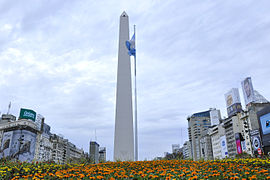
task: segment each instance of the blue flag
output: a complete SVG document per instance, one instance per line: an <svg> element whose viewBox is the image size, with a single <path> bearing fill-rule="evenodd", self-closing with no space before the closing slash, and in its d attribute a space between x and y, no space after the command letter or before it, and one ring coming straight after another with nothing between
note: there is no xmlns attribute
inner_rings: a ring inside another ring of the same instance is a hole
<svg viewBox="0 0 270 180"><path fill-rule="evenodd" d="M135 33L134 33L131 39L132 40L126 41L126 46L128 50L128 54L131 56L135 56L134 57L136 56L135 41Z"/></svg>

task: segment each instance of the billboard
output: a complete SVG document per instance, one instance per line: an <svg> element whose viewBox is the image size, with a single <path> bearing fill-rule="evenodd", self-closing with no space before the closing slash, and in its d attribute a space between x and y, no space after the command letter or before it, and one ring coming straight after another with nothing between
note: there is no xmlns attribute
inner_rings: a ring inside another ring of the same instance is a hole
<svg viewBox="0 0 270 180"><path fill-rule="evenodd" d="M26 130L15 130L14 132L13 130L13 135L10 150L10 157L14 159L19 159L17 160L31 162L34 158L35 150L36 138L36 134L30 131Z"/></svg>
<svg viewBox="0 0 270 180"><path fill-rule="evenodd" d="M32 110L28 109L21 108L20 112L19 119L27 119L31 120L35 122L36 120L36 112Z"/></svg>
<svg viewBox="0 0 270 180"><path fill-rule="evenodd" d="M266 135L270 133L270 113L268 113L259 117L262 131L263 136L264 135Z"/></svg>
<svg viewBox="0 0 270 180"><path fill-rule="evenodd" d="M253 152L256 156L258 153L258 149L261 149L262 148L260 134L259 130L255 129L257 130L251 130L250 132L252 146Z"/></svg>
<svg viewBox="0 0 270 180"><path fill-rule="evenodd" d="M241 143L240 139L237 139L236 141L237 153L240 154L242 153Z"/></svg>
<svg viewBox="0 0 270 180"><path fill-rule="evenodd" d="M13 131L8 131L10 132L4 132L3 135L2 142L0 150L0 158L1 158L5 157L10 156L10 151L11 143L13 135Z"/></svg>
<svg viewBox="0 0 270 180"><path fill-rule="evenodd" d="M243 81L241 83L243 92L245 103L246 105L255 100L255 97L252 83L251 78L252 77L248 77Z"/></svg>
<svg viewBox="0 0 270 180"><path fill-rule="evenodd" d="M213 109L211 110L210 111L210 116L211 122L211 126L216 125L220 124L219 123L220 118L221 120L220 110Z"/></svg>
<svg viewBox="0 0 270 180"><path fill-rule="evenodd" d="M228 152L227 147L226 136L225 135L220 137L221 149L221 154L222 158L228 157Z"/></svg>
<svg viewBox="0 0 270 180"><path fill-rule="evenodd" d="M242 110L242 108L240 98L239 92L238 88L232 88L230 91L225 94L225 99L226 103L227 111L229 117L233 115L238 112L241 112Z"/></svg>
<svg viewBox="0 0 270 180"><path fill-rule="evenodd" d="M242 152L241 141L242 137L241 139L241 133L235 133L236 145L238 155L239 154L243 153Z"/></svg>
<svg viewBox="0 0 270 180"><path fill-rule="evenodd" d="M261 139L260 138L263 149L264 153L267 154L270 152L270 105L266 105L263 109L257 112L257 118L259 122Z"/></svg>
<svg viewBox="0 0 270 180"><path fill-rule="evenodd" d="M260 148L261 148L261 143L259 135L256 135L251 137L252 141L252 146L255 152L256 151Z"/></svg>

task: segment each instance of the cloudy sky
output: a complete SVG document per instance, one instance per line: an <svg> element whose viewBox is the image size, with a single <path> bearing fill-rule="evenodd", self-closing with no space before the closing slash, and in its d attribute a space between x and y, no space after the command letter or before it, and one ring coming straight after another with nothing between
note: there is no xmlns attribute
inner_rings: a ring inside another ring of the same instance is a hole
<svg viewBox="0 0 270 180"><path fill-rule="evenodd" d="M18 116L21 107L32 109L46 117L45 122L51 125L52 133L61 134L79 147L89 151L89 141L95 139L95 128L98 144L107 147L107 158L113 160L113 143L114 127L118 41L119 25L119 16L125 10L129 16L131 34L133 25L136 24L138 109L139 143L139 160L150 159L171 151L171 144L177 143L181 144L188 139L187 130L187 116L197 112L207 110L211 107L221 109L222 116L226 116L224 94L232 88L241 88L240 83L246 77L251 75L254 88L270 100L270 49L270 2L266 0L259 1L251 0L207 0L203 1L191 0L170 0L164 1L158 0L118 1L106 0L102 1L80 0L28 0L24 1L6 0L0 0L0 112L6 113L9 102L12 102L11 113ZM242 100L242 89L239 89Z"/></svg>

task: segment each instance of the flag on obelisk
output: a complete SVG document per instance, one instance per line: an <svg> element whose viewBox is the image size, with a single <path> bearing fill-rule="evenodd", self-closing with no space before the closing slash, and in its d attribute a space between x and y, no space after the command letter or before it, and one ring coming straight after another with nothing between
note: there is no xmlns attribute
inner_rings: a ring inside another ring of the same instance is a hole
<svg viewBox="0 0 270 180"><path fill-rule="evenodd" d="M133 116L132 101L131 70L130 57L128 53L128 49L126 47L126 43L129 39L129 22L128 15L124 11L120 17L119 43L118 58L117 82L116 101L115 129L114 140L114 159L115 161L119 160L123 161L134 160L134 144L133 123Z"/></svg>

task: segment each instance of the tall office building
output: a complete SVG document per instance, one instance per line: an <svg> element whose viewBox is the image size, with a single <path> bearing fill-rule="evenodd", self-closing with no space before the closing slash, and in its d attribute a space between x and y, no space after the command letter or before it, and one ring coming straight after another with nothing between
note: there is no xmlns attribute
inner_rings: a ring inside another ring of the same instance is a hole
<svg viewBox="0 0 270 180"><path fill-rule="evenodd" d="M95 164L99 163L99 144L95 141L90 141L90 147L89 151L91 162L92 160Z"/></svg>
<svg viewBox="0 0 270 180"><path fill-rule="evenodd" d="M196 113L187 118L188 122L188 126L189 140L191 144L192 154L194 160L198 160L201 158L200 143L200 139L202 136L204 131L207 131L210 126L211 126L210 115L210 111L211 110L207 111Z"/></svg>
<svg viewBox="0 0 270 180"><path fill-rule="evenodd" d="M184 159L191 159L192 158L192 154L190 141L186 141L183 146L183 153Z"/></svg>
<svg viewBox="0 0 270 180"><path fill-rule="evenodd" d="M115 122L114 145L114 160L120 160L125 161L130 160L134 161L134 145L133 122L132 98L131 77L131 70L130 57L128 53L128 49L126 47L126 43L129 39L129 19L127 13L123 12L120 17L119 45L118 58L117 82L116 99L116 109Z"/></svg>
<svg viewBox="0 0 270 180"><path fill-rule="evenodd" d="M238 113L234 115L223 120L223 122L222 127L223 127L225 131L227 147L228 155L230 157L235 157L237 154L241 154L243 151L243 147L240 143L244 140L243 139L241 132L243 131L243 125L241 120L240 122L241 113Z"/></svg>
<svg viewBox="0 0 270 180"><path fill-rule="evenodd" d="M106 162L106 147L100 147L99 150L99 162Z"/></svg>

